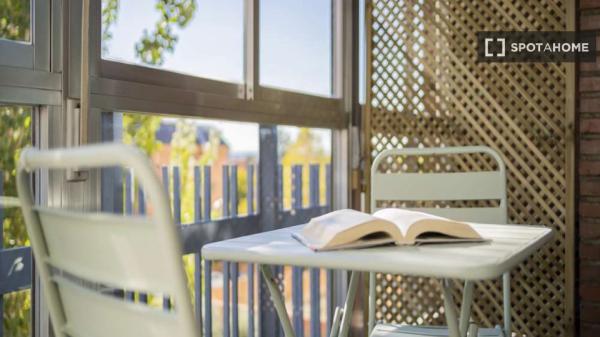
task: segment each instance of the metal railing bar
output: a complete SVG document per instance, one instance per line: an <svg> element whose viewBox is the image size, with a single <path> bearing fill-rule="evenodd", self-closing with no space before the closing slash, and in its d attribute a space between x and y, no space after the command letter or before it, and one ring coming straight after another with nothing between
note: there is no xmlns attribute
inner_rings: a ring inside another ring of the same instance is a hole
<svg viewBox="0 0 600 337"><path fill-rule="evenodd" d="M320 327L320 287L320 269L316 268L310 268L310 300L311 308L310 315L311 319L310 320L310 337L320 337L321 328Z"/></svg>
<svg viewBox="0 0 600 337"><path fill-rule="evenodd" d="M179 165L172 168L172 182L173 196L172 200L173 204L173 214L174 220L176 224L181 224L181 190L180 169Z"/></svg>
<svg viewBox="0 0 600 337"><path fill-rule="evenodd" d="M140 188L138 190L138 213L141 215L145 215L146 213L145 197L144 194L143 190Z"/></svg>
<svg viewBox="0 0 600 337"><path fill-rule="evenodd" d="M212 200L211 195L211 166L204 166L204 180L203 184L204 200L204 221L211 221L211 213L212 209L211 200Z"/></svg>
<svg viewBox="0 0 600 337"><path fill-rule="evenodd" d="M239 310L238 305L239 297L238 292L239 270L239 264L234 262L235 263L231 263L231 303L232 315L231 319L232 323L232 337L239 337Z"/></svg>
<svg viewBox="0 0 600 337"><path fill-rule="evenodd" d="M331 164L327 164L326 167L326 175L325 173L326 181L325 185L326 187L326 201L325 205L330 207L327 208L331 210L332 202L332 168Z"/></svg>
<svg viewBox="0 0 600 337"><path fill-rule="evenodd" d="M239 236L254 234L258 233L260 228L258 215L242 217L235 218L204 221L196 224L183 225L179 225L179 230L182 240L184 254L194 253L199 252L201 247L205 244L212 242Z"/></svg>
<svg viewBox="0 0 600 337"><path fill-rule="evenodd" d="M282 210L284 209L284 205L283 200L284 200L283 179L283 167L281 164L277 166L277 197L279 201L279 209ZM262 200L259 202L263 202Z"/></svg>
<svg viewBox="0 0 600 337"><path fill-rule="evenodd" d="M223 261L222 264L222 278L223 308L223 337L230 337L230 290L229 288L230 270L229 262Z"/></svg>
<svg viewBox="0 0 600 337"><path fill-rule="evenodd" d="M292 267L292 300L293 322L294 327L297 337L303 337L304 335L303 300L303 267ZM302 196L303 196L302 189L302 165L293 165L291 178L292 180L292 208L293 210L302 208L303 203Z"/></svg>
<svg viewBox="0 0 600 337"><path fill-rule="evenodd" d="M326 270L326 314L327 312L326 319L326 336L332 336L331 331L333 323L334 308L333 295L333 270Z"/></svg>
<svg viewBox="0 0 600 337"><path fill-rule="evenodd" d="M212 262L209 260L205 260L204 263L204 313L205 317L203 326L204 328L204 337L212 337Z"/></svg>
<svg viewBox="0 0 600 337"><path fill-rule="evenodd" d="M222 218L228 218L230 214L230 200L229 191L230 193L229 185L230 181L229 180L229 165L223 165L222 170Z"/></svg>
<svg viewBox="0 0 600 337"><path fill-rule="evenodd" d="M247 298L248 306L248 337L254 337L255 324L254 323L254 291L255 293L254 284L254 264L247 264L247 284L248 290L247 288L248 300Z"/></svg>
<svg viewBox="0 0 600 337"><path fill-rule="evenodd" d="M200 253L196 253L194 256L194 294L195 316L198 323L202 325L202 258ZM194 166L194 187L193 191L194 199L194 221L197 222L201 221L202 217L201 206L201 180L200 169L198 166Z"/></svg>
<svg viewBox="0 0 600 337"><path fill-rule="evenodd" d="M320 202L319 184L320 182L319 176L320 174L320 164L312 164L309 168L310 179L309 181L310 185L309 190L309 203L310 207L314 207L319 206Z"/></svg>
<svg viewBox="0 0 600 337"><path fill-rule="evenodd" d="M253 215L254 213L254 166L250 164L247 168L247 214L249 215Z"/></svg>
<svg viewBox="0 0 600 337"><path fill-rule="evenodd" d="M230 181L229 179L230 187L230 216L236 218L238 213L238 185L237 183L238 169L237 165L231 165L230 168Z"/></svg>

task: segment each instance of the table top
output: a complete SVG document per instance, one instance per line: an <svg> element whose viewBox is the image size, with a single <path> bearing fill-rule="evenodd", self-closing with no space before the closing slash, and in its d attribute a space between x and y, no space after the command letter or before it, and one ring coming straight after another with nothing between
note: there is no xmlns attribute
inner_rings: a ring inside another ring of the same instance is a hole
<svg viewBox="0 0 600 337"><path fill-rule="evenodd" d="M288 265L372 272L381 272L407 275L476 280L495 278L510 270L534 253L554 236L551 228L527 225L505 225L471 224L481 235L490 241L479 243L427 244L415 246L388 246L320 252L315 252L300 243L292 237L292 233L301 229L302 225L207 244L201 249L204 259L278 265Z"/></svg>

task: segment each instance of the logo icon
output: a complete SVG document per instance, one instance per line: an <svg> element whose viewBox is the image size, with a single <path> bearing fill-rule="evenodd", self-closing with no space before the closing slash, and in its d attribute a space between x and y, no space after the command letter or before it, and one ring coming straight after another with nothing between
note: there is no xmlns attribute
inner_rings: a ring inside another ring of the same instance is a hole
<svg viewBox="0 0 600 337"><path fill-rule="evenodd" d="M504 38L485 38L484 41L485 47L484 56L487 57L504 57L506 54L506 39ZM490 44L494 42L495 40L495 43L500 45L500 51L496 53L493 53L490 49Z"/></svg>

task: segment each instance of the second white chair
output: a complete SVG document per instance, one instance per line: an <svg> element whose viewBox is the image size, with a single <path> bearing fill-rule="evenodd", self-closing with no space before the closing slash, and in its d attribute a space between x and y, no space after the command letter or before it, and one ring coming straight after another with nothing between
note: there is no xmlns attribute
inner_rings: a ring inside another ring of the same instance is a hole
<svg viewBox="0 0 600 337"><path fill-rule="evenodd" d="M411 208L411 209L462 221L501 224L507 223L507 207L505 166L499 154L486 146L470 146L468 147L422 148L386 149L375 158L371 168L371 211L375 213L379 201L398 201L402 202L421 201L488 200L498 200L499 204L493 207L429 208ZM482 154L491 156L497 168L493 171L426 173L395 173L379 172L379 166L385 159L396 157L463 156ZM369 332L371 337L404 337L427 336L449 336L448 327L430 327L387 324L375 324L376 279L374 273L370 273L369 282ZM503 327L479 329L478 336L510 336L511 326L510 319L510 273L503 275ZM459 325L460 335L466 337L469 326L469 316L465 315ZM464 287L473 287L472 282L466 281ZM460 310L470 311L469 307Z"/></svg>

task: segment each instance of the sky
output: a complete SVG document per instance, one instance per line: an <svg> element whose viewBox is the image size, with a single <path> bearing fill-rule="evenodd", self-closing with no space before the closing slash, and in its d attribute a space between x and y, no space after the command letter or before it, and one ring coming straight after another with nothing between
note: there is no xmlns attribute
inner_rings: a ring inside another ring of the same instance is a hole
<svg viewBox="0 0 600 337"><path fill-rule="evenodd" d="M329 96L331 92L331 53L332 47L331 24L331 0L260 0L260 7L260 77L261 85L281 88L323 96ZM231 82L243 83L243 0L197 0L196 13L186 28L175 30L178 40L174 52L165 54L165 62L160 68L202 77ZM102 57L132 63L140 63L135 54L135 45L146 29L151 32L160 15L154 7L156 1L142 0L121 0L117 21L111 29L113 38L108 42L108 51ZM235 152L257 151L258 144L258 125L249 123L226 123L219 121L202 120L202 124L209 124L221 129ZM323 140L324 146L330 147L330 132L326 130L316 130ZM294 128L285 128L286 132L290 132L292 140L296 132Z"/></svg>

